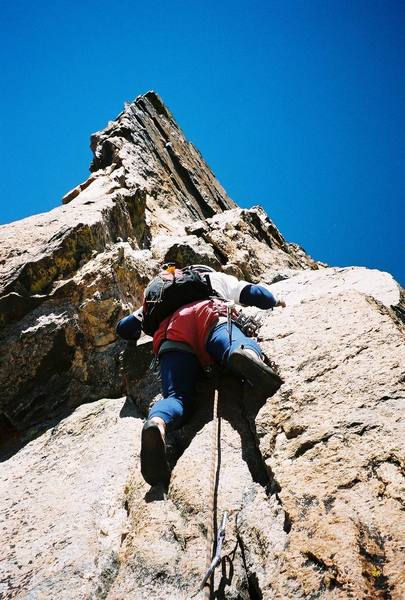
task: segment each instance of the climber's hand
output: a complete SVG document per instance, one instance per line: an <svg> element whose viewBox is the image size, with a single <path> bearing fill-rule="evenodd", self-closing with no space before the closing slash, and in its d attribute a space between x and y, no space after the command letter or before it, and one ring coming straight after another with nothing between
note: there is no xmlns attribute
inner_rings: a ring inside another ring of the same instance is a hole
<svg viewBox="0 0 405 600"><path fill-rule="evenodd" d="M276 301L275 307L281 307L285 308L286 307L286 303L284 299L282 298L278 298L277 303Z"/></svg>

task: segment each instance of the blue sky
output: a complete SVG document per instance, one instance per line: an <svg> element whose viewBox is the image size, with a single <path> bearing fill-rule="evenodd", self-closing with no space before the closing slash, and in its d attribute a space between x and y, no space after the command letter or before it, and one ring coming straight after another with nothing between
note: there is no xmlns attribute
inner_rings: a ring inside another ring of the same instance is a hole
<svg viewBox="0 0 405 600"><path fill-rule="evenodd" d="M199 149L231 197L241 206L262 205L287 239L301 244L313 257L333 265L362 265L389 271L405 285L404 247L405 145L405 5L401 0L245 1L156 1L152 3L126 0L30 2L17 0L1 4L0 36L3 90L0 100L1 133L0 223L4 223L56 207L64 193L87 178L90 159L89 134L102 128L121 111L124 103L153 88L162 96L187 136Z"/></svg>

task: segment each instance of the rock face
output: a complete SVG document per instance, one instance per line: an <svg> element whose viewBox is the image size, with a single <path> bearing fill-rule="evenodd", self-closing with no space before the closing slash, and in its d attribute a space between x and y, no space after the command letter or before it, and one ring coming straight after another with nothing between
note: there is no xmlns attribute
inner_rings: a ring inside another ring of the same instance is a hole
<svg viewBox="0 0 405 600"><path fill-rule="evenodd" d="M114 331L117 320L140 304L143 288L163 261L174 260L181 264L202 263L253 282L263 281L287 299L287 308L265 313L259 338L264 350L275 361L286 383L272 399L261 398L226 374L219 375L221 448L216 509L218 523L226 510L229 514L222 560L213 580L216 599L357 598L402 599L405 595L403 560L405 532L404 507L404 429L401 413L404 399L403 294L390 275L362 268L330 268L311 259L299 246L287 242L261 208L240 209L230 200L196 149L188 143L167 108L153 91L131 103L105 130L92 136L93 161L90 178L65 196L62 207L0 228L1 252L0 474L1 488L0 597L6 599L187 599L195 597L205 569L209 497L213 381L201 379L196 393L194 414L188 424L167 439L173 472L167 494L144 483L139 471L140 430L149 405L159 397L160 383L148 368L152 346L147 337L135 347L117 340Z"/></svg>

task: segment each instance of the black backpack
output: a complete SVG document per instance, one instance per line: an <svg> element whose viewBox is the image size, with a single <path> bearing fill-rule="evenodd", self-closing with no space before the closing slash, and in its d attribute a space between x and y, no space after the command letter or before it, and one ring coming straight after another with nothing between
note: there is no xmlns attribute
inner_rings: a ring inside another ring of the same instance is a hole
<svg viewBox="0 0 405 600"><path fill-rule="evenodd" d="M143 323L142 328L146 334L153 336L162 321L182 306L195 301L208 299L214 296L218 297L218 295L212 288L208 274L201 274L196 270L191 267L187 267L181 270L175 269L168 271L163 271L151 281L145 290L144 294L143 311Z"/></svg>

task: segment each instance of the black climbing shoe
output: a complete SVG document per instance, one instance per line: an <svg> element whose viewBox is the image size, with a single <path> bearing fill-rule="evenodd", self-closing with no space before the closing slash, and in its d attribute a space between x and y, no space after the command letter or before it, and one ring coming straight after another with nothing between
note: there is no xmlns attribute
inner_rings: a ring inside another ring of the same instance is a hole
<svg viewBox="0 0 405 600"><path fill-rule="evenodd" d="M255 391L267 397L274 395L284 382L279 375L263 362L259 357L255 358L243 348L238 348L229 356L228 366L230 370L240 375L251 384Z"/></svg>
<svg viewBox="0 0 405 600"><path fill-rule="evenodd" d="M170 471L166 456L165 444L163 440L158 425L154 422L149 420L145 422L142 430L141 449L141 473L146 482L153 486L161 483L167 486L170 479Z"/></svg>

